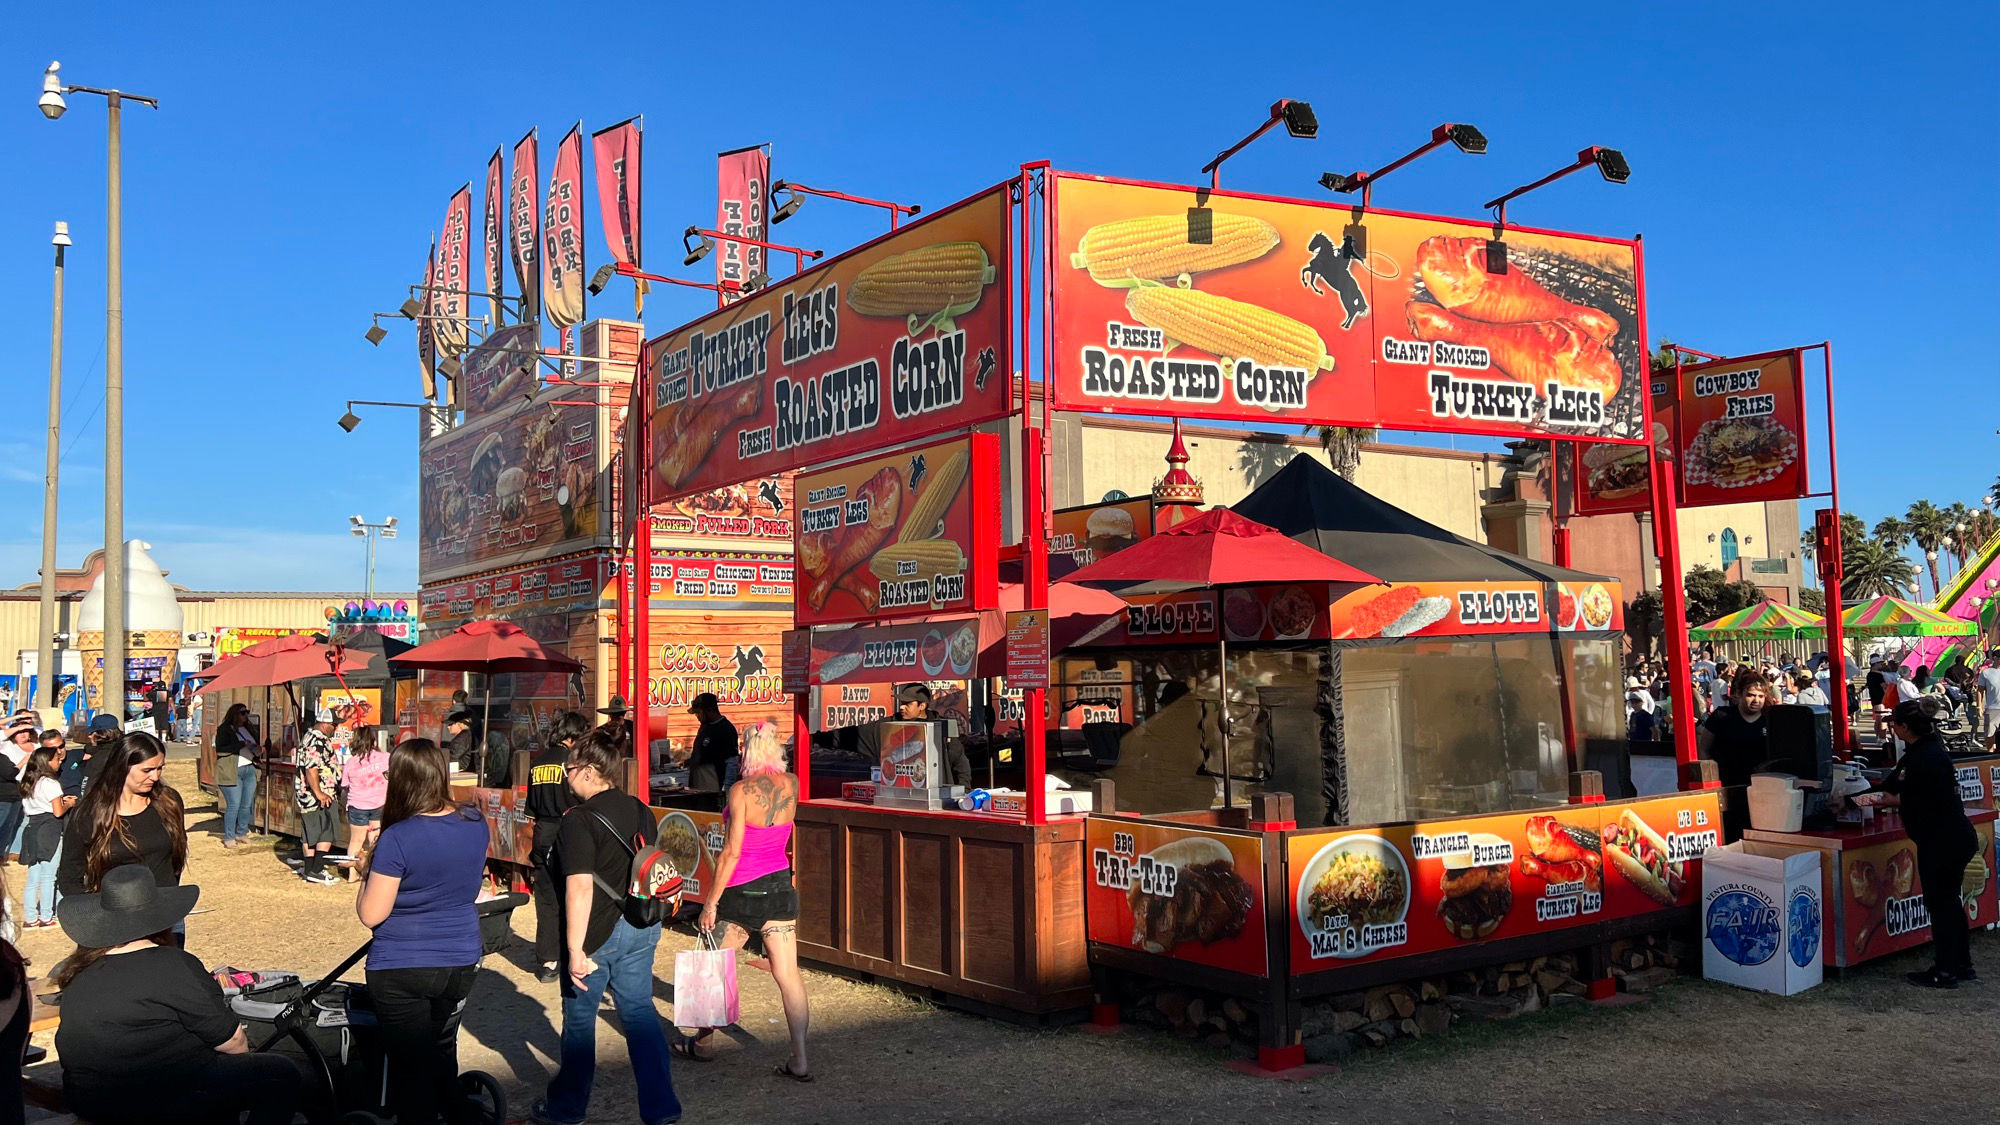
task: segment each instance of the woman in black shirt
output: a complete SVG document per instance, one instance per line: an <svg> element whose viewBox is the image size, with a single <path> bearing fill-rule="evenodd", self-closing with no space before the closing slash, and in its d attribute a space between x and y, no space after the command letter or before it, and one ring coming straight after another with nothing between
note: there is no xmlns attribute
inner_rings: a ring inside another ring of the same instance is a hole
<svg viewBox="0 0 2000 1125"><path fill-rule="evenodd" d="M248 1109L250 1125L290 1125L304 1089L303 1074L285 1055L251 1053L245 1032L213 979L194 957L170 945L171 931L195 905L198 887L159 887L145 871L129 865L106 874L101 892L66 898L58 908L61 924L79 947L53 977L62 992L63 1022L55 1035L67 1100L81 1118L103 1125L232 1121Z"/></svg>
<svg viewBox="0 0 2000 1125"><path fill-rule="evenodd" d="M62 853L57 872L58 889L65 896L98 892L106 873L126 865L144 866L159 886L177 886L188 856L183 805L179 794L162 780L166 750L153 735L136 731L98 752L108 758L95 782L88 787L78 807L65 818Z"/></svg>
<svg viewBox="0 0 2000 1125"><path fill-rule="evenodd" d="M533 867L533 896L536 920L535 950L541 983L552 983L559 979L558 959L561 949L559 879L551 872L549 860L563 814L580 803L568 785L565 765L577 739L589 730L588 721L578 712L570 711L559 715L545 749L530 759L526 809L533 820L534 832L530 860Z"/></svg>
<svg viewBox="0 0 2000 1125"><path fill-rule="evenodd" d="M1901 808L1904 830L1915 846L1917 871L1932 927L1935 965L1929 970L1907 974L1911 983L1934 988L1955 989L1958 982L1978 979L1970 959L1968 921L1960 895L1965 869L1979 848L1978 837L1965 813L1957 781L1955 765L1935 730L1935 722L1923 701L1907 701L1894 708L1889 721L1893 733L1907 745L1895 770L1884 782L1884 794L1863 794L1855 801Z"/></svg>
<svg viewBox="0 0 2000 1125"><path fill-rule="evenodd" d="M1758 767L1770 758L1765 709L1771 695L1771 684L1758 672L1747 667L1737 674L1731 686L1729 703L1714 710L1702 720L1698 732L1698 752L1716 763L1721 785L1733 791L1726 795L1723 819L1725 842L1737 841L1748 824L1747 797L1745 790Z"/></svg>

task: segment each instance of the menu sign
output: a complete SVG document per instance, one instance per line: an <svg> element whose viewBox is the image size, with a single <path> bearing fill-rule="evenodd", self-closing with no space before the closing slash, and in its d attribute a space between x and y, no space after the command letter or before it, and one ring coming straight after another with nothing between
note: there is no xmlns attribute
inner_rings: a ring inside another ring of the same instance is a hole
<svg viewBox="0 0 2000 1125"><path fill-rule="evenodd" d="M781 642L781 678L784 691L789 694L802 694L810 691L811 630L807 629L788 629L783 632Z"/></svg>
<svg viewBox="0 0 2000 1125"><path fill-rule="evenodd" d="M432 630L478 618L512 618L597 610L609 579L609 563L601 557L591 556L511 569L466 580L425 586L419 597L423 626Z"/></svg>
<svg viewBox="0 0 2000 1125"><path fill-rule="evenodd" d="M1063 409L1245 420L1266 424L1334 424L1516 436L1550 435L1633 441L1641 437L1644 352L1635 242L1510 227L1497 243L1490 220L1465 221L1062 174L1052 181L1056 253L1054 327L1052 402Z"/></svg>
<svg viewBox="0 0 2000 1125"><path fill-rule="evenodd" d="M699 603L720 608L790 607L793 596L793 561L790 555L740 552L655 551L652 562L653 603Z"/></svg>
<svg viewBox="0 0 2000 1125"><path fill-rule="evenodd" d="M938 678L964 678L970 675L980 646L979 623L975 617L957 620L901 623L839 630L816 630L812 639L811 676L813 686L829 686L844 683L895 683Z"/></svg>
<svg viewBox="0 0 2000 1125"><path fill-rule="evenodd" d="M1054 510L1048 545L1050 578L1055 579L1133 545L1154 534L1154 506L1149 496L1119 501Z"/></svg>
<svg viewBox="0 0 2000 1125"><path fill-rule="evenodd" d="M688 535L735 539L748 539L790 543L793 538L793 474L785 473L684 497L659 505L651 515L654 535Z"/></svg>
<svg viewBox="0 0 2000 1125"><path fill-rule="evenodd" d="M800 624L915 616L947 611L991 608L998 594L995 561L999 535L999 508L990 500L999 494L997 436L977 434L798 476L795 556L802 584L795 610Z"/></svg>
<svg viewBox="0 0 2000 1125"><path fill-rule="evenodd" d="M896 685L887 683L845 684L824 689L821 694L819 730L830 730L868 724L888 718L894 710L894 697Z"/></svg>
<svg viewBox="0 0 2000 1125"><path fill-rule="evenodd" d="M1265 974L1268 958L1263 890L1263 840L1259 837L1093 815L1086 826L1091 869L1086 890L1087 935L1090 941L1256 976Z"/></svg>
<svg viewBox="0 0 2000 1125"><path fill-rule="evenodd" d="M650 386L656 496L670 498L853 455L1003 416L1008 411L1011 371L1008 188L1000 187L912 224L647 343L644 362Z"/></svg>
<svg viewBox="0 0 2000 1125"><path fill-rule="evenodd" d="M1050 653L1049 614L1047 608L1006 612L1005 618L1005 676L1010 686L1020 690L1047 689Z"/></svg>
<svg viewBox="0 0 2000 1125"><path fill-rule="evenodd" d="M1288 839L1294 972L1314 972L1362 960L1444 950L1691 905L1700 892L1700 856L1719 839L1719 796L1709 791L1620 804L1563 806L1542 811L1293 836Z"/></svg>
<svg viewBox="0 0 2000 1125"><path fill-rule="evenodd" d="M598 408L588 405L560 405L555 401L568 389L557 387L531 405L425 440L420 451L420 571L426 579L516 563L584 548L597 539L605 523L602 513L604 479L599 470Z"/></svg>
<svg viewBox="0 0 2000 1125"><path fill-rule="evenodd" d="M1801 352L1793 349L1681 368L1675 440L1679 454L1681 505L1688 506L1792 500L1808 493Z"/></svg>
<svg viewBox="0 0 2000 1125"><path fill-rule="evenodd" d="M1651 509L1650 462L1647 446L1600 443L1560 443L1555 451L1559 494L1572 505L1572 513L1581 516L1646 512ZM1666 427L1657 421L1654 426L1664 444Z"/></svg>

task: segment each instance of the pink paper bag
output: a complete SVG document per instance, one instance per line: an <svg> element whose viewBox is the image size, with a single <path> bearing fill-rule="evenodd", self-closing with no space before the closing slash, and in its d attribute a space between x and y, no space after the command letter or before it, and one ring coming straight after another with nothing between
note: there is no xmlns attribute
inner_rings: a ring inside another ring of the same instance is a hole
<svg viewBox="0 0 2000 1125"><path fill-rule="evenodd" d="M697 949L678 951L675 959L674 982L675 1007L674 1022L677 1026L691 1028L721 1028L730 1026L737 1021L740 1012L737 982L735 951L730 949Z"/></svg>

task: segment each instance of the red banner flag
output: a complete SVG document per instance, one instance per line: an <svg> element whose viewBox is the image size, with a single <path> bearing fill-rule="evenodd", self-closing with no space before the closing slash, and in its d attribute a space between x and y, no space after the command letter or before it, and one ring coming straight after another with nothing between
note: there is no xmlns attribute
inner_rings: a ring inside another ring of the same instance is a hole
<svg viewBox="0 0 2000 1125"><path fill-rule="evenodd" d="M770 169L770 154L761 145L718 154L718 210L715 229L721 233L768 241L767 198ZM724 302L740 297L727 291L729 286L745 286L755 275L766 272L764 248L721 239L714 252L718 284L725 287Z"/></svg>
<svg viewBox="0 0 2000 1125"><path fill-rule="evenodd" d="M539 252L538 137L532 129L513 149L510 201L510 244L513 269L523 298L522 323L537 323L541 314Z"/></svg>
<svg viewBox="0 0 2000 1125"><path fill-rule="evenodd" d="M423 395L426 401L434 401L436 392L435 369L436 361L433 322L430 317L435 307L432 288L436 284L437 270L436 239L433 235L426 257L426 267L420 276L421 296L419 300L420 312L416 319L417 331L417 343L423 387Z"/></svg>
<svg viewBox="0 0 2000 1125"><path fill-rule="evenodd" d="M641 267L641 164L642 126L640 118L636 117L594 133L592 139L596 185L603 231L615 262L637 268Z"/></svg>
<svg viewBox="0 0 2000 1125"><path fill-rule="evenodd" d="M553 328L562 329L582 321L584 309L584 262L581 196L581 126L575 126L560 142L547 191L543 229L543 295L548 318Z"/></svg>
<svg viewBox="0 0 2000 1125"><path fill-rule="evenodd" d="M445 318L435 323L441 352L448 356L462 352L467 336L465 320L468 312L466 294L469 272L470 194L468 185L454 193L449 203L445 228L440 247L437 305L437 315Z"/></svg>
<svg viewBox="0 0 2000 1125"><path fill-rule="evenodd" d="M485 267L483 288L490 294L493 324L497 327L503 322L500 296L503 291L503 238L504 178L501 149L497 148L489 160L485 189L484 234Z"/></svg>

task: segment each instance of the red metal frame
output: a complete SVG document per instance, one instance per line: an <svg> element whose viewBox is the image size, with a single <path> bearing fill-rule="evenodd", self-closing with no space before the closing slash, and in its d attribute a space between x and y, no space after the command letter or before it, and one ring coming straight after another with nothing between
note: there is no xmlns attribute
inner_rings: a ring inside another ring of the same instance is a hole
<svg viewBox="0 0 2000 1125"><path fill-rule="evenodd" d="M1054 230L1058 184L1063 178L1207 196L1210 201L1217 198L1248 200L1316 208L1340 214L1345 222L1355 217L1360 209L1343 203L1255 193L1227 191L1050 169L1045 175L1051 185L1047 192L1050 233ZM1394 427L1405 431L1509 438L1536 438L1567 439L1567 434L1519 429L1480 429L1458 424L1426 424L1419 420L1397 419ZM1638 240L1534 227L1513 227L1515 233L1546 236L1634 248L1635 257L1635 283ZM1044 380L1045 408L1095 415L1119 415L1127 412L1115 405L1064 402L1053 384ZM1364 213L1387 217L1483 228L1491 226L1489 220L1435 215L1378 208ZM1253 422L1268 426L1274 420L1269 412L1247 408L1235 413L1202 413L1202 419ZM1043 314L1049 323L1060 322L1060 288L1050 285ZM1644 435L1628 438L1590 436L1579 439L1602 444L1642 445L1648 439ZM1341 421L1286 417L1283 421L1302 425ZM1648 377L1642 359L1641 379Z"/></svg>
<svg viewBox="0 0 2000 1125"><path fill-rule="evenodd" d="M633 753L636 763L638 796L650 805L650 684L651 656L650 623L652 596L652 526L653 432L647 407L651 402L651 365L642 363L633 380L634 397L639 408L639 463L635 466L634 483L637 517L634 531L632 607L636 610L632 627L633 691L627 700L632 714ZM643 342L640 355L645 356Z"/></svg>
<svg viewBox="0 0 2000 1125"><path fill-rule="evenodd" d="M795 276L803 271L806 259L817 261L825 257L824 251L785 245L739 235L732 235L706 228L690 225L684 233L684 246L687 236L700 235L705 239L731 242L760 247L772 251L790 253L795 257Z"/></svg>
<svg viewBox="0 0 2000 1125"><path fill-rule="evenodd" d="M1826 399L1827 457L1830 479L1828 495L1832 522L1831 559L1821 558L1822 589L1826 607L1828 659L1834 669L1829 672L1829 701L1837 749L1851 755L1854 748L1851 714L1847 702L1847 669L1841 592L1842 546L1833 383L1830 340L1800 349L1799 353L1816 348L1822 351Z"/></svg>
<svg viewBox="0 0 2000 1125"><path fill-rule="evenodd" d="M1678 539L1675 467L1659 459L1656 446L1647 442L1651 478L1655 552L1659 561L1670 700L1679 789L1691 789L1696 750L1693 690L1684 586ZM1643 401L1646 433L1652 429L1652 397L1649 386ZM1676 350L1674 393L1678 396L1681 368ZM1639 302L1643 338L1644 297ZM1648 359L1648 382L1652 376Z"/></svg>
<svg viewBox="0 0 2000 1125"><path fill-rule="evenodd" d="M748 291L743 285L733 282L728 284L699 282L665 276L646 272L624 263L618 263L613 266L616 275L652 283L661 283L700 289L718 293L744 293Z"/></svg>
<svg viewBox="0 0 2000 1125"><path fill-rule="evenodd" d="M1487 209L1498 209L1493 225L1504 230L1507 226L1505 212L1507 202L1592 165L1596 160L1597 153L1603 150L1604 146L1589 146L1579 152L1575 162L1528 184L1520 186L1485 204Z"/></svg>
<svg viewBox="0 0 2000 1125"><path fill-rule="evenodd" d="M898 227L899 217L904 214L914 217L920 213L920 206L899 204L890 201L858 196L827 189L809 187L790 180L776 180L771 185L771 191L775 193L782 190L808 195L829 198L886 209L889 213L890 231L895 231Z"/></svg>
<svg viewBox="0 0 2000 1125"><path fill-rule="evenodd" d="M1703 369L1724 365L1733 365L1790 356L1797 372L1799 381L1800 416L1803 423L1805 417L1804 390L1805 377L1803 353L1819 345L1785 348L1739 356L1708 357L1706 362L1685 368L1684 373L1698 373ZM1799 445L1800 480L1810 487L1809 441L1802 440ZM1748 502L1782 502L1786 499L1804 499L1810 493L1791 497L1747 497ZM1725 502L1720 500L1710 500L1700 505L1688 505L1678 493L1675 500L1683 506L1713 506ZM1686 424L1685 411L1676 414L1676 431ZM1680 432L1671 436L1676 450L1684 448ZM1692 349L1673 345L1679 350L1692 354L1707 356ZM1829 384L1828 393L1830 399L1831 389Z"/></svg>

